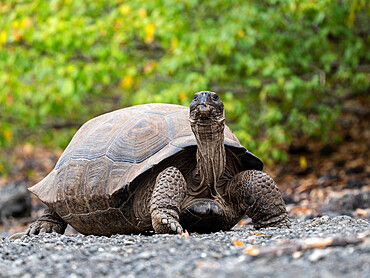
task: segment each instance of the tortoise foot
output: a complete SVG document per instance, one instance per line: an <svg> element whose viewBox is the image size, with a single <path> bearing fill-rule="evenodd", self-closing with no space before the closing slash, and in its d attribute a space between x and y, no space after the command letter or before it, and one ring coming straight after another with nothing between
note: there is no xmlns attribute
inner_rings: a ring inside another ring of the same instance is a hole
<svg viewBox="0 0 370 278"><path fill-rule="evenodd" d="M49 233L56 232L62 234L64 231L62 233L60 225L55 225L57 224L46 221L34 221L29 227L27 231L27 234L30 235L36 235L42 233Z"/></svg>
<svg viewBox="0 0 370 278"><path fill-rule="evenodd" d="M28 229L26 233L28 235L37 235L41 233L50 233L55 232L61 234L63 234L67 226L67 223L61 219L58 215L51 210L50 209L46 209L43 215L36 221L31 224Z"/></svg>
<svg viewBox="0 0 370 278"><path fill-rule="evenodd" d="M152 224L154 229L156 233L176 233L181 234L183 233L183 229L182 227L176 218L176 216L173 216L176 212L168 210L157 210L152 213Z"/></svg>
<svg viewBox="0 0 370 278"><path fill-rule="evenodd" d="M290 228L290 222L282 196L282 195L275 182L269 175L261 171L253 170L247 170L238 174L237 174L231 182L230 187L230 192L233 192L233 197L235 201L239 206L252 220L256 229L264 227L283 227Z"/></svg>
<svg viewBox="0 0 370 278"><path fill-rule="evenodd" d="M254 225L256 229L258 229L266 227L272 227L285 228L289 228L291 227L291 223L287 213L285 213L278 216L272 217L268 219L262 219L260 220Z"/></svg>
<svg viewBox="0 0 370 278"><path fill-rule="evenodd" d="M176 167L168 167L158 175L154 189L151 198L150 205L151 203L150 209L153 229L154 229L156 233L183 233L183 229L179 222L179 216L180 208L185 196L186 186L185 180L181 172Z"/></svg>

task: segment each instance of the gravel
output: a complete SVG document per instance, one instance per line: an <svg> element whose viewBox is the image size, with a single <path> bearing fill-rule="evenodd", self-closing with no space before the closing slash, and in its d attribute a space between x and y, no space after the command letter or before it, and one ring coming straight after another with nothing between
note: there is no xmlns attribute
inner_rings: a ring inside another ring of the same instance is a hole
<svg viewBox="0 0 370 278"><path fill-rule="evenodd" d="M292 229L270 228L258 230L249 225L236 226L232 231L207 234L192 234L188 237L176 235L115 235L110 237L74 235L45 234L13 240L0 237L0 277L98 277L102 276L111 277L249 277L367 277L370 270L370 223L366 220L356 220L348 216L322 217L303 221L293 220Z"/></svg>

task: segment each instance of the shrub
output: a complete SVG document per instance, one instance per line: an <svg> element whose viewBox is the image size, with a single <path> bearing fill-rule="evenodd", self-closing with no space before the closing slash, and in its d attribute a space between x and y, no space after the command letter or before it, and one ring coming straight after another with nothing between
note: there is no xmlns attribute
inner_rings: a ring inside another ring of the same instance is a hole
<svg viewBox="0 0 370 278"><path fill-rule="evenodd" d="M225 104L228 123L245 146L263 158L279 160L285 158L284 147L297 135L303 138L316 137L326 140L340 111L342 99L349 94L364 94L368 84L368 74L364 69L370 57L365 45L368 37L368 5L366 0L321 1L295 0L223 1L219 0L201 1L152 0L130 1L111 0L107 1L36 0L32 1L7 1L0 4L0 147L7 148L23 142L42 143L51 146L65 147L78 126L90 118L105 112L131 105L152 102L178 103L188 106L194 91L211 90L219 93Z"/></svg>

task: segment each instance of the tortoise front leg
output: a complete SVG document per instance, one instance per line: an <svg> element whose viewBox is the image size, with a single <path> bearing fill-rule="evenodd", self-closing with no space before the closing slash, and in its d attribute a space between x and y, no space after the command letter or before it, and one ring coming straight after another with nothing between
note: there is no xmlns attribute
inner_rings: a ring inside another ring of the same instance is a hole
<svg viewBox="0 0 370 278"><path fill-rule="evenodd" d="M67 223L52 210L50 209L46 209L41 217L30 225L26 233L28 235L36 235L43 232L48 233L57 232L55 233L63 234L67 226Z"/></svg>
<svg viewBox="0 0 370 278"><path fill-rule="evenodd" d="M183 233L183 229L179 222L179 216L181 204L184 199L186 190L186 182L181 172L176 167L168 167L158 175L150 201L150 210L152 222L152 225L156 233Z"/></svg>
<svg viewBox="0 0 370 278"><path fill-rule="evenodd" d="M269 226L284 227L290 227L290 223L283 198L280 191L276 185L274 180L267 174L261 171L253 170L248 170L237 174L230 182L229 187L230 196L235 208L242 214L246 214L251 218L256 229Z"/></svg>

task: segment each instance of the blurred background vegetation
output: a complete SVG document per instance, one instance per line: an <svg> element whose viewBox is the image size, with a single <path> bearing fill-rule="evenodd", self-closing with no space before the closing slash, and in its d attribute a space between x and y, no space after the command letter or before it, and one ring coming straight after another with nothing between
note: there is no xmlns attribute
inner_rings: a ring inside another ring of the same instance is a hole
<svg viewBox="0 0 370 278"><path fill-rule="evenodd" d="M211 90L219 93L225 104L227 123L246 147L268 162L286 159L286 149L294 138L314 138L328 142L341 140L340 136L332 135L343 101L354 96L367 96L369 80L369 3L365 0L283 0L234 1L214 0L205 1L195 0L136 0L132 1L114 0L75 1L71 0L0 1L0 172L6 173L11 149L20 144L42 144L52 148L64 148L80 125L94 116L131 105L154 102L176 103L188 106L194 93L201 90Z"/></svg>

